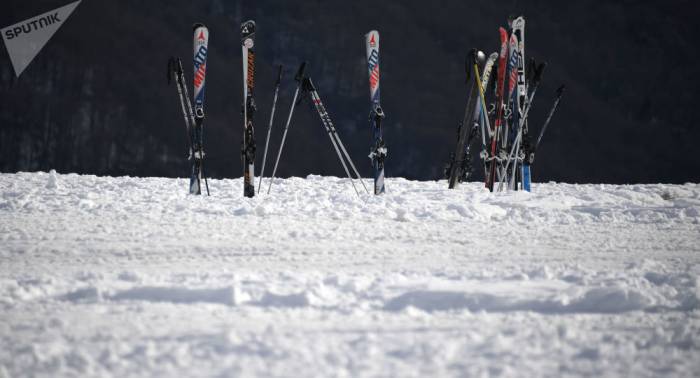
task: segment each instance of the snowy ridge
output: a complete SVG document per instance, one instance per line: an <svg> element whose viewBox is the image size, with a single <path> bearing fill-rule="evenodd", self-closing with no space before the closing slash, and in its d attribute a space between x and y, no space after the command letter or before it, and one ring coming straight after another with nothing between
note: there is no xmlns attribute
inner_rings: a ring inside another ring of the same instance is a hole
<svg viewBox="0 0 700 378"><path fill-rule="evenodd" d="M240 196L241 180L210 180L211 198L186 195L187 179L78 176L40 173L0 174L0 376L48 375L159 376L327 376L577 376L582 375L697 376L700 372L700 246L700 185L604 185L534 184L533 192L487 193L480 183L465 184L453 192L444 183L388 179L386 196L358 199L346 179L314 176L279 180L271 195L245 199Z"/></svg>

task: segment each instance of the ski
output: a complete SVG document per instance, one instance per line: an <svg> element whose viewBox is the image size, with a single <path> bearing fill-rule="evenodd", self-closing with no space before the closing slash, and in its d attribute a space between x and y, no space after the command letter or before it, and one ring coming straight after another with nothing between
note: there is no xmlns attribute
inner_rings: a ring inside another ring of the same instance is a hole
<svg viewBox="0 0 700 378"><path fill-rule="evenodd" d="M473 64L484 64L485 57L483 53L473 49L467 54L466 65L466 71L468 88L467 102L463 119L458 129L458 136L456 150L451 156L450 162L446 169L449 189L455 189L459 183L467 179L471 172L469 151L468 147L474 134L474 130L475 112L478 94L477 93L479 80L477 78L478 72L473 72Z"/></svg>
<svg viewBox="0 0 700 378"><path fill-rule="evenodd" d="M522 117L528 91L527 91L525 59L525 42L524 38L525 34L525 19L521 16L512 21L512 34L516 37L517 47L516 53L518 58L517 65L517 74L518 98L517 104L519 113ZM526 127L523 131L527 132Z"/></svg>
<svg viewBox="0 0 700 378"><path fill-rule="evenodd" d="M508 79L507 91L505 95L505 105L506 113L504 125L505 125L501 146L501 153L499 153L499 184L498 191L502 190L502 182L510 182L507 169L508 157L507 153L509 146L519 150L519 146L515 145L520 142L516 137L519 131L518 128L520 117L520 112L518 106L518 87L517 83L518 79L518 53L517 40L514 34L511 34L509 41L509 57L507 67L507 81Z"/></svg>
<svg viewBox="0 0 700 378"><path fill-rule="evenodd" d="M280 64L278 68L278 73L274 93L270 119L268 126L263 158L258 187L258 194L261 188L262 180L264 174L269 143L275 112L278 96L282 73L283 66Z"/></svg>
<svg viewBox="0 0 700 378"><path fill-rule="evenodd" d="M518 79L517 64L518 59L517 54L517 41L514 35L512 33L509 38L508 58L506 71L507 89L504 95L505 106L504 129L503 138L501 141L503 148L506 148L511 141L512 143L512 133L513 117L517 117L517 81Z"/></svg>
<svg viewBox="0 0 700 378"><path fill-rule="evenodd" d="M256 108L254 97L255 51L255 45L254 41L255 37L256 25L254 21L250 20L242 23L241 28L242 57L243 65L243 106L244 124L243 143L241 152L243 164L244 197L252 197L255 195L254 182L254 175L255 143L254 136L253 119Z"/></svg>
<svg viewBox="0 0 700 378"><path fill-rule="evenodd" d="M492 132L489 119L489 114L485 97L488 86L492 76L493 67L498 59L498 53L493 53L488 57L483 70L480 84L478 89L480 95L477 101L477 107L479 122L482 146L480 156L483 162L484 174L487 175L487 158L488 154L487 149L487 136L490 140Z"/></svg>
<svg viewBox="0 0 700 378"><path fill-rule="evenodd" d="M509 38L508 53L508 59L506 69L506 78L508 84L504 83L503 104L503 118L500 136L497 132L496 135L501 145L497 147L498 151L495 160L495 168L494 179L499 181L498 191L502 190L502 183L507 180L508 173L506 168L506 164L508 159L507 149L514 144L516 127L519 117L516 105L517 99L517 42L514 35L511 34Z"/></svg>
<svg viewBox="0 0 700 378"><path fill-rule="evenodd" d="M517 67L517 89L518 95L516 96L517 116L514 124L519 126L517 132L521 138L516 149L516 155L520 152L520 144L525 145L529 145L529 133L527 119L524 115L528 90L526 81L525 38L525 19L521 16L513 20L511 24L512 29L512 33L515 37L517 42L517 48L516 53L518 58ZM511 180L508 188L518 190L518 176L521 176L524 185L524 176L521 170L516 170L519 165L523 168L524 163L524 159L519 159L513 167L513 172ZM521 126L519 119L523 121ZM520 158L519 154L516 158Z"/></svg>
<svg viewBox="0 0 700 378"><path fill-rule="evenodd" d="M498 60L496 94L496 110L494 122L494 129L492 134L490 155L488 156L489 164L489 171L484 183L491 193L493 190L497 166L499 164L497 155L498 139L504 111L504 88L506 72L506 62L508 51L508 36L507 31L500 26L499 31L501 46Z"/></svg>
<svg viewBox="0 0 700 378"><path fill-rule="evenodd" d="M372 161L374 173L374 195L385 193L384 176L384 162L387 155L387 149L383 139L381 123L385 116L380 103L379 38L379 34L375 29L365 35L367 62L369 77L370 96L371 106L369 116L371 129L373 133L374 144L372 148L369 156Z"/></svg>
<svg viewBox="0 0 700 378"><path fill-rule="evenodd" d="M204 97L209 31L203 24L198 23L193 26L194 30L193 51L194 75L194 110L195 122L192 134L193 147L191 152L193 164L190 182L190 193L199 195L201 192L201 182L204 175L203 164L204 155L203 146L203 122L205 117L204 108ZM208 183L205 181L207 192L209 195Z"/></svg>
<svg viewBox="0 0 700 378"><path fill-rule="evenodd" d="M168 62L168 84L174 80L175 82L182 111L186 127L186 132L188 143L188 161L193 155L194 147L193 132L195 125L195 120L191 102L189 96L188 92L181 60L179 57L171 57ZM188 190L192 188L191 185Z"/></svg>

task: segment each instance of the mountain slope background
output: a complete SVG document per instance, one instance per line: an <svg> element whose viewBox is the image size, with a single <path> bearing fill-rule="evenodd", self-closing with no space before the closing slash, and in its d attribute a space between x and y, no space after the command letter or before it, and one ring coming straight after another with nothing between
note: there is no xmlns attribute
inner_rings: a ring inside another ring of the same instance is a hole
<svg viewBox="0 0 700 378"><path fill-rule="evenodd" d="M283 64L285 69L271 145L272 154L276 153L295 85L292 78L301 60L308 61L308 71L362 175L371 176L368 154L371 142L367 117L369 106L363 35L372 28L381 31L381 99L386 113L385 136L389 149L387 175L418 179L439 179L455 143L456 129L462 117L466 94L464 57L472 46L489 53L498 49L498 26L505 24L508 14L523 14L526 18L526 55L549 63L530 116L532 131L538 133L559 84L567 84L567 92L538 152L533 172L534 181L599 182L683 182L700 180L700 157L694 152L700 133L694 118L698 53L690 44L699 27L693 22L691 1L653 2L620 1L610 5L588 0L567 4L544 1L445 1L430 5L421 1L384 2L336 1L281 2L265 0L250 2L201 1L103 2L85 0L17 80L6 51L0 54L0 170L5 172L43 170L111 175L184 177L188 174L186 134L174 86L166 84L166 62L170 55L181 55L191 82L192 23L204 22L211 31L206 94L205 148L207 173L213 177L239 177L243 171L240 159L242 85L239 26L244 19L257 21L256 128L260 165L270 109L276 65ZM279 170L281 176L344 175L318 117L308 103L301 103L294 116ZM0 16L0 26L7 26L67 3L54 0L26 2L10 0ZM477 168L474 179L482 178Z"/></svg>

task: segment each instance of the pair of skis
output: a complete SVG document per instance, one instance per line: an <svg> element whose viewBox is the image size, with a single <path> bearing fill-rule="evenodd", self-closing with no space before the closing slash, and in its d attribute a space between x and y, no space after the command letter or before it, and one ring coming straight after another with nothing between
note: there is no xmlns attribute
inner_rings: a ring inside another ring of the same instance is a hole
<svg viewBox="0 0 700 378"><path fill-rule="evenodd" d="M179 57L171 57L168 63L168 82L174 79L177 89L182 111L184 116L189 143L189 158L192 162L189 189L190 194L200 195L202 191L202 180L204 181L207 193L209 195L208 182L204 173L203 122L205 117L204 108L204 95L209 32L203 24L196 23L194 27L194 55L193 59L194 67L194 108L190 100L181 60Z"/></svg>
<svg viewBox="0 0 700 378"><path fill-rule="evenodd" d="M518 132L509 128L513 125L513 120L518 121L520 114L519 105L518 82L520 75L524 73L524 69L520 69L520 62L519 43L515 33L509 34L502 26L499 30L501 44L498 62L498 82L496 90L496 110L493 132L491 138L491 147L488 156L488 174L485 181L488 189L493 191L495 181L506 177L506 171L503 163L507 160L505 152L511 139L511 132Z"/></svg>
<svg viewBox="0 0 700 378"><path fill-rule="evenodd" d="M202 178L209 195L208 183L204 174L203 123L205 117L204 106L204 100L209 32L204 24L196 23L194 27L194 106L192 106L185 81L181 59L177 57L170 58L168 65L168 82L173 77L176 83L181 106L185 120L189 143L189 158L192 162L189 190L190 194L200 195L202 190ZM244 116L244 133L242 155L244 162L244 195L251 198L254 194L253 178L255 149L255 144L252 119L256 109L253 95L255 66L254 42L255 26L254 21L246 21L241 27L243 56L244 100L243 112Z"/></svg>

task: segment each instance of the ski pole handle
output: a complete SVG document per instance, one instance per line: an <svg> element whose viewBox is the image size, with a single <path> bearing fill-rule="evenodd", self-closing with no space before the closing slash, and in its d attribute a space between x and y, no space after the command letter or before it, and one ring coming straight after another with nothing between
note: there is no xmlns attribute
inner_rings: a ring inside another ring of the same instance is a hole
<svg viewBox="0 0 700 378"><path fill-rule="evenodd" d="M541 80L545 67L546 69L547 64L546 62L542 62L536 67L534 77L534 82L537 83Z"/></svg>
<svg viewBox="0 0 700 378"><path fill-rule="evenodd" d="M304 76L304 70L306 65L306 61L302 62L295 76L295 80L299 82L301 82Z"/></svg>
<svg viewBox="0 0 700 378"><path fill-rule="evenodd" d="M168 60L167 69L167 81L168 85L170 84L174 71L174 57L170 57Z"/></svg>
<svg viewBox="0 0 700 378"><path fill-rule="evenodd" d="M557 98L562 96L564 91L565 91L566 86L565 85L561 85L556 91Z"/></svg>
<svg viewBox="0 0 700 378"><path fill-rule="evenodd" d="M278 74L277 79L275 85L278 86L280 85L282 74L283 69L283 65L281 63L278 67Z"/></svg>

